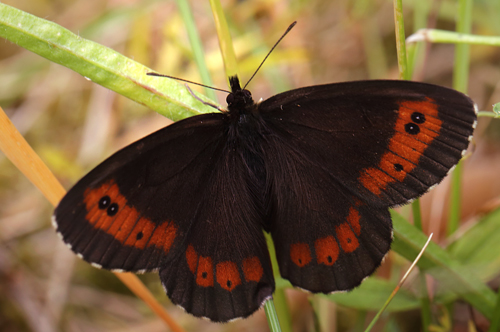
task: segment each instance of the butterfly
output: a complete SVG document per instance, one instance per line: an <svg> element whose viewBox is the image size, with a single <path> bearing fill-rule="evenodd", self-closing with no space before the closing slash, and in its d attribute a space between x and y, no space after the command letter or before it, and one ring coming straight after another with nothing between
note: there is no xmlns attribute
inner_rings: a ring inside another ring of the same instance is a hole
<svg viewBox="0 0 500 332"><path fill-rule="evenodd" d="M97 267L117 271L147 272L156 270L170 300L195 316L221 322L251 315L271 296L276 286L264 232L270 233L274 244L280 274L295 286L317 294L353 289L376 270L391 247L392 225L389 209L406 203L420 196L442 180L464 155L476 124L476 107L469 97L452 89L424 83L392 80L355 81L305 87L281 93L256 104L250 92L241 87L237 77L231 77L226 111L193 116L166 127L120 150L99 165L74 185L55 209L53 223L65 243L81 258Z"/></svg>

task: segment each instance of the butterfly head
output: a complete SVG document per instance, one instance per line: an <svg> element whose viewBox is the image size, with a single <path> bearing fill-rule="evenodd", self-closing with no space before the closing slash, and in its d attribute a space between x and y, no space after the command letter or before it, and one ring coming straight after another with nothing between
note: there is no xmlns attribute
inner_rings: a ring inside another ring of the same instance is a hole
<svg viewBox="0 0 500 332"><path fill-rule="evenodd" d="M254 102L250 91L241 88L239 81L236 75L229 78L230 82L231 89L231 93L227 96L226 101L228 105L228 109L231 111L238 111L239 114L243 112L254 104Z"/></svg>

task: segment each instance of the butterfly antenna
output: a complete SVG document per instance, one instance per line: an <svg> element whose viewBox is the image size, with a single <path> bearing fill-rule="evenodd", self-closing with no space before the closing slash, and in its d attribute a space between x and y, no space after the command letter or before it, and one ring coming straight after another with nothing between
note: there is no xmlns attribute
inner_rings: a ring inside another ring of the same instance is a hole
<svg viewBox="0 0 500 332"><path fill-rule="evenodd" d="M220 91L228 93L232 93L230 91L213 87L209 86L199 83L171 76L152 72L149 72L145 74L149 76L161 77L170 78L175 80L182 81L188 83L193 84L207 88L214 90Z"/></svg>
<svg viewBox="0 0 500 332"><path fill-rule="evenodd" d="M246 87L254 77L259 70L262 66L266 60L272 52L285 36L289 33L292 28L296 25L297 21L294 21L287 29L284 33L274 45L268 53L260 64L257 69L251 77L247 82L243 88L244 90Z"/></svg>

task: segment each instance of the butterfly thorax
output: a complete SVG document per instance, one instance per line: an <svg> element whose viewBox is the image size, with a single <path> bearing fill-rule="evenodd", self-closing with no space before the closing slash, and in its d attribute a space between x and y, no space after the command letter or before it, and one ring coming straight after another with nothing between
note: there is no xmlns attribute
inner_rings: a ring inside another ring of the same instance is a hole
<svg viewBox="0 0 500 332"><path fill-rule="evenodd" d="M250 92L250 91L241 88L238 78L235 75L229 78L231 89L231 93L226 97L228 112L228 117L229 131L228 140L240 145L244 145L246 150L255 151L253 145L259 146L259 141L265 134L267 132L265 124L258 111L258 104L255 103Z"/></svg>

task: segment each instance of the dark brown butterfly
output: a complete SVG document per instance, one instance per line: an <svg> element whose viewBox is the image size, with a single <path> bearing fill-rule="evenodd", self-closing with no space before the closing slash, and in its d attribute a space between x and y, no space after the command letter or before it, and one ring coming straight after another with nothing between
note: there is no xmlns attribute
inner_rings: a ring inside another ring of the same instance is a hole
<svg viewBox="0 0 500 332"><path fill-rule="evenodd" d="M249 91L241 88L237 77L231 77L227 111L194 116L168 126L115 153L83 178L68 192L55 210L53 222L62 239L80 257L97 267L118 271L158 271L169 298L193 315L220 322L251 315L271 296L276 286L263 231L270 233L274 242L280 274L295 286L314 292L327 293L352 289L373 273L389 250L392 240L392 226L389 209L417 198L442 180L461 158L468 146L476 121L476 110L470 98L454 90L424 83L385 80L349 82L314 86L284 92L255 104Z"/></svg>
<svg viewBox="0 0 500 332"><path fill-rule="evenodd" d="M314 292L326 293L354 288L377 268L388 251L392 240L392 225L388 209L416 198L441 181L461 158L469 143L476 121L474 104L468 97L454 90L429 84L404 81L362 81L313 86L285 92L257 104L253 102L250 91L241 89L237 77L232 77L227 112L198 115L175 123L152 134L117 152L89 173L70 190L55 210L54 223L63 240L82 258L96 266L112 270L142 272L157 271L170 299L194 315L206 317L214 321L226 321L252 314L272 295L275 284L263 230L272 234L281 275L295 286Z"/></svg>

